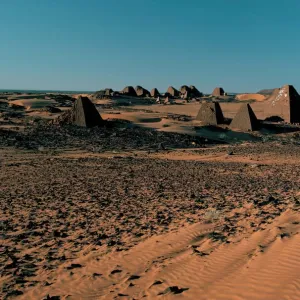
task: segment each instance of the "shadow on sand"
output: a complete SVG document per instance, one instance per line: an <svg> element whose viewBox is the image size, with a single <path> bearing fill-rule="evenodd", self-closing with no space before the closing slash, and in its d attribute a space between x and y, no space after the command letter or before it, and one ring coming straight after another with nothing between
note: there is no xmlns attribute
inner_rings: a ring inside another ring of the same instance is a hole
<svg viewBox="0 0 300 300"><path fill-rule="evenodd" d="M267 122L261 122L261 127L260 132L263 134L274 134L291 133L300 131L300 130L299 126L288 124L282 124Z"/></svg>
<svg viewBox="0 0 300 300"><path fill-rule="evenodd" d="M196 126L194 127L197 134L206 138L208 138L225 142L235 143L246 141L260 141L260 138L254 135L250 132L243 132L233 131L227 128L217 127L219 126L214 126L208 125L210 126Z"/></svg>

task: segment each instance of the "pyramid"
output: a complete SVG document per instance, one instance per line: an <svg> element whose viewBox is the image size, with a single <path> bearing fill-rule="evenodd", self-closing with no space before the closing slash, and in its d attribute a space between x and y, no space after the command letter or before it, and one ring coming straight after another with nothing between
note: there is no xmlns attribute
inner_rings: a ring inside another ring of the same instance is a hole
<svg viewBox="0 0 300 300"><path fill-rule="evenodd" d="M291 85L285 85L279 89L275 89L271 96L266 100L264 108L264 118L271 117L278 117L282 118L285 122L290 123L300 123L300 97L298 93L295 88Z"/></svg>
<svg viewBox="0 0 300 300"><path fill-rule="evenodd" d="M96 92L95 91L94 98L99 99L105 98L105 90L100 90Z"/></svg>
<svg viewBox="0 0 300 300"><path fill-rule="evenodd" d="M104 122L96 108L89 98L85 97L79 97L75 101L73 105L72 109L67 111L57 118L53 123L61 125L66 124L71 124L84 127L92 127L104 124Z"/></svg>
<svg viewBox="0 0 300 300"><path fill-rule="evenodd" d="M114 91L110 88L106 88L105 91L105 96L111 96L111 95L113 92Z"/></svg>
<svg viewBox="0 0 300 300"><path fill-rule="evenodd" d="M202 95L201 91L200 93L199 91L195 86L191 85L192 86L183 85L182 87L181 85L180 92L183 97L184 95L184 99L188 98L197 97L201 97Z"/></svg>
<svg viewBox="0 0 300 300"><path fill-rule="evenodd" d="M183 85L182 87L181 85L180 92L181 94L185 94L186 92L190 92L190 87L186 86L188 85Z"/></svg>
<svg viewBox="0 0 300 300"><path fill-rule="evenodd" d="M158 90L156 89L158 88L153 88L151 91L150 95L152 95L150 96L156 98L160 96L160 94Z"/></svg>
<svg viewBox="0 0 300 300"><path fill-rule="evenodd" d="M193 96L194 97L202 97L203 95L195 86L191 85L190 88L191 93Z"/></svg>
<svg viewBox="0 0 300 300"><path fill-rule="evenodd" d="M224 117L220 106L219 103L215 102L209 102L211 103L204 102L206 103L202 103L197 116L196 120L200 121L205 125L216 125L224 123Z"/></svg>
<svg viewBox="0 0 300 300"><path fill-rule="evenodd" d="M95 92L93 96L95 97L93 98L100 99L101 99L111 96L111 95L113 92L113 90L109 88L108 88Z"/></svg>
<svg viewBox="0 0 300 300"><path fill-rule="evenodd" d="M135 90L138 97L148 97L150 96L150 92L142 87L140 86L136 86Z"/></svg>
<svg viewBox="0 0 300 300"><path fill-rule="evenodd" d="M131 86L127 86L120 92L123 94L129 96L136 97L137 95L135 89Z"/></svg>
<svg viewBox="0 0 300 300"><path fill-rule="evenodd" d="M180 94L178 90L171 86L170 86L167 91L167 94L173 97L179 97L179 93Z"/></svg>
<svg viewBox="0 0 300 300"><path fill-rule="evenodd" d="M225 94L224 89L221 87L216 87L213 92L212 95L213 96L224 96Z"/></svg>
<svg viewBox="0 0 300 300"><path fill-rule="evenodd" d="M89 98L85 97L79 97L75 102L72 109L74 117L73 118L73 124L78 126L91 127L97 126L102 124L103 120L100 115L94 104L91 102Z"/></svg>
<svg viewBox="0 0 300 300"><path fill-rule="evenodd" d="M256 117L250 105L248 104L243 104L232 121L230 125L230 128L239 129L243 131L253 131L258 129L259 127L259 122Z"/></svg>

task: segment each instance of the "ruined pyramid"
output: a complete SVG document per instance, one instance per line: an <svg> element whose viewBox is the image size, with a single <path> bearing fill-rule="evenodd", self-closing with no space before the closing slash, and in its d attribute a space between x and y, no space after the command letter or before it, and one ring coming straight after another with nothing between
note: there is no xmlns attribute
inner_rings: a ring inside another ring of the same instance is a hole
<svg viewBox="0 0 300 300"><path fill-rule="evenodd" d="M131 86L127 86L120 92L123 94L127 96L136 97L137 97L137 95L135 89Z"/></svg>
<svg viewBox="0 0 300 300"><path fill-rule="evenodd" d="M230 125L230 128L238 129L244 131L253 131L258 129L259 127L259 122L256 117L250 105L248 104L243 104L232 121Z"/></svg>
<svg viewBox="0 0 300 300"><path fill-rule="evenodd" d="M224 96L225 94L224 89L221 87L217 87L213 90L212 95L213 96Z"/></svg>
<svg viewBox="0 0 300 300"><path fill-rule="evenodd" d="M203 95L195 86L191 85L190 88L191 93L193 97L202 97Z"/></svg>
<svg viewBox="0 0 300 300"><path fill-rule="evenodd" d="M205 125L216 125L224 123L224 117L220 106L219 103L215 102L211 102L209 103L206 102L202 103L196 118L196 120L200 121Z"/></svg>
<svg viewBox="0 0 300 300"><path fill-rule="evenodd" d="M264 108L264 118L271 117L278 117L282 118L285 122L290 123L300 123L300 97L298 93L295 88L291 85L286 85L278 89L274 90L271 96L266 100Z"/></svg>
<svg viewBox="0 0 300 300"><path fill-rule="evenodd" d="M150 96L156 98L160 96L160 94L157 88L153 88L150 93L152 95Z"/></svg>
<svg viewBox="0 0 300 300"><path fill-rule="evenodd" d="M95 106L89 98L80 96L75 101L72 108L64 113L59 117L55 121L54 123L62 125L65 124L71 124L84 127L92 127L104 124L104 122Z"/></svg>
<svg viewBox="0 0 300 300"><path fill-rule="evenodd" d="M180 94L178 90L171 86L169 86L167 92L166 91L167 96L174 97L179 97Z"/></svg>
<svg viewBox="0 0 300 300"><path fill-rule="evenodd" d="M141 86L136 86L135 90L138 97L150 97L150 92L146 89Z"/></svg>

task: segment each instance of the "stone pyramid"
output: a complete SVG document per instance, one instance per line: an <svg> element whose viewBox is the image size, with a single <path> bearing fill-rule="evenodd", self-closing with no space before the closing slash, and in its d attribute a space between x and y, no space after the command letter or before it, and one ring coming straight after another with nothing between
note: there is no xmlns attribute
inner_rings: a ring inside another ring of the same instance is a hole
<svg viewBox="0 0 300 300"><path fill-rule="evenodd" d="M111 95L113 92L114 91L110 88L105 88L105 96L111 96Z"/></svg>
<svg viewBox="0 0 300 300"><path fill-rule="evenodd" d="M300 97L298 93L295 88L291 85L286 85L278 89L274 90L271 96L266 100L264 108L264 118L271 117L278 117L282 118L285 122L292 123L300 123Z"/></svg>
<svg viewBox="0 0 300 300"><path fill-rule="evenodd" d="M203 95L195 86L191 85L190 88L191 93L193 97L202 97Z"/></svg>
<svg viewBox="0 0 300 300"><path fill-rule="evenodd" d="M180 91L181 94L185 94L188 90L188 93L190 91L190 87L186 85L182 85L184 86L181 86Z"/></svg>
<svg viewBox="0 0 300 300"><path fill-rule="evenodd" d="M111 88L106 88L101 90L100 90L94 93L93 97L97 99L102 99L108 97L110 97L112 95L113 91Z"/></svg>
<svg viewBox="0 0 300 300"><path fill-rule="evenodd" d="M219 103L215 102L204 102L206 103L202 103L197 116L196 119L197 120L202 122L202 124L207 125L216 125L224 123L224 117L220 106Z"/></svg>
<svg viewBox="0 0 300 300"><path fill-rule="evenodd" d="M153 88L150 93L152 95L150 96L156 98L160 96L160 94L157 88Z"/></svg>
<svg viewBox="0 0 300 300"><path fill-rule="evenodd" d="M70 124L85 127L92 127L102 125L104 124L104 122L96 108L89 98L85 97L79 97L75 101L73 105L72 109L65 112L52 122L58 125Z"/></svg>
<svg viewBox="0 0 300 300"><path fill-rule="evenodd" d="M72 109L72 114L73 124L79 126L88 127L92 127L97 126L103 124L103 120L100 115L94 104L93 104L89 98L85 97L79 97L75 102Z"/></svg>
<svg viewBox="0 0 300 300"><path fill-rule="evenodd" d="M221 87L216 87L213 92L212 95L213 96L224 96L225 94L224 89Z"/></svg>
<svg viewBox="0 0 300 300"><path fill-rule="evenodd" d="M180 94L178 90L171 86L169 86L169 87L166 94L170 95L172 97L179 97Z"/></svg>
<svg viewBox="0 0 300 300"><path fill-rule="evenodd" d="M146 89L141 86L136 86L135 90L138 97L150 97L150 92Z"/></svg>
<svg viewBox="0 0 300 300"><path fill-rule="evenodd" d="M123 94L127 96L129 96L136 97L137 95L135 89L131 86L127 86L120 92Z"/></svg>
<svg viewBox="0 0 300 300"><path fill-rule="evenodd" d="M244 131L253 131L259 129L259 122L256 117L250 105L248 104L243 104L232 121L230 125L230 128L238 129Z"/></svg>

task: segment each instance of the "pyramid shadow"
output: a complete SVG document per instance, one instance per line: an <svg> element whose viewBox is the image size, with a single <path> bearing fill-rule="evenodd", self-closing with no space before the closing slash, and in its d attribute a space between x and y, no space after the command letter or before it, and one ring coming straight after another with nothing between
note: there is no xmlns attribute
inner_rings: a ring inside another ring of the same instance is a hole
<svg viewBox="0 0 300 300"><path fill-rule="evenodd" d="M232 121L232 118L224 118L224 125L225 125L229 126Z"/></svg>
<svg viewBox="0 0 300 300"><path fill-rule="evenodd" d="M232 143L237 143L245 141L258 141L261 139L249 132L235 131L228 128L219 127L219 126L208 125L206 126L194 126L195 132L196 130L197 135L202 136L206 138L214 139L220 141Z"/></svg>
<svg viewBox="0 0 300 300"><path fill-rule="evenodd" d="M261 130L262 132L267 131L272 134L276 134L289 133L298 132L300 131L300 127L287 124L280 124L264 122L262 120L261 125Z"/></svg>

